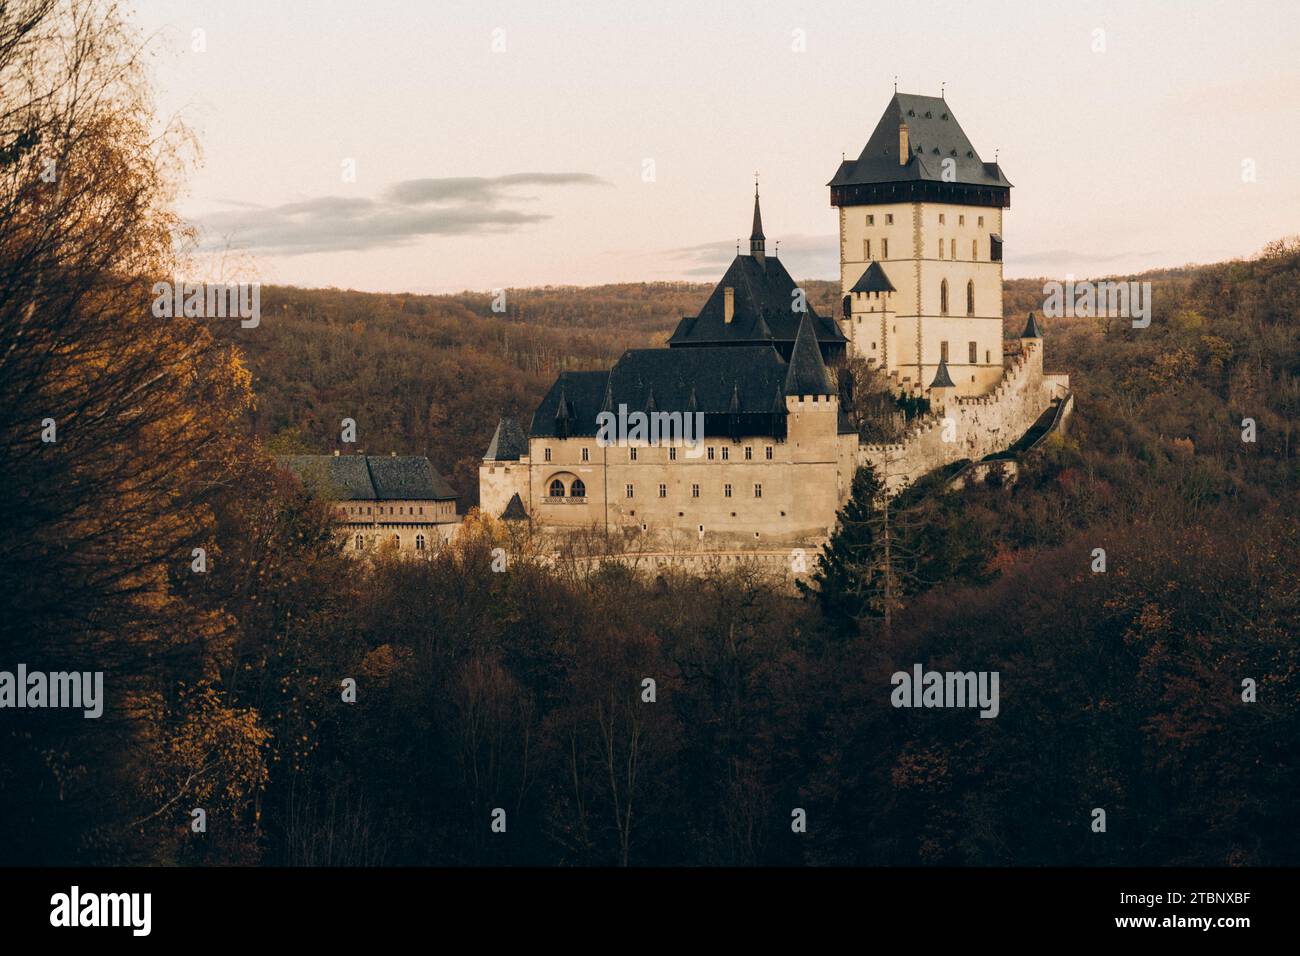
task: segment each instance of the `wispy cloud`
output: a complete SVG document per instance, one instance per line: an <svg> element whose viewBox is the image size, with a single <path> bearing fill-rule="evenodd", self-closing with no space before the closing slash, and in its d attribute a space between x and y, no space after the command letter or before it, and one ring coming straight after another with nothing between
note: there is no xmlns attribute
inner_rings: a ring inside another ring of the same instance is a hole
<svg viewBox="0 0 1300 956"><path fill-rule="evenodd" d="M518 195L519 187L610 186L610 182L588 173L519 173L496 177L454 177L413 179L392 184L378 198L323 196L265 208L241 203L238 208L211 214L198 220L207 248L231 247L284 255L337 251L357 251L410 244L421 237L507 231L549 220L552 214L513 208L518 203L538 201L538 195Z"/></svg>
<svg viewBox="0 0 1300 956"><path fill-rule="evenodd" d="M797 277L832 276L838 275L838 241L835 235L794 235L781 238L779 247L774 239L767 239L767 251L769 255L779 255L790 272ZM708 243L671 249L665 254L677 274L687 277L718 278L737 253L736 240ZM749 246L747 238L740 243L740 251L748 255Z"/></svg>

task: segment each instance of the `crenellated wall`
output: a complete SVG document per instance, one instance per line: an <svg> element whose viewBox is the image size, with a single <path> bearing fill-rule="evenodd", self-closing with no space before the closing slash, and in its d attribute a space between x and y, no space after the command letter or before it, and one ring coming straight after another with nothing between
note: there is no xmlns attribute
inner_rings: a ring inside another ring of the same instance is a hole
<svg viewBox="0 0 1300 956"><path fill-rule="evenodd" d="M965 459L977 461L987 455L1007 449L1022 437L1054 400L1068 392L1068 375L1044 375L1042 369L1043 344L1041 339L1021 339L1018 350L1009 356L1002 379L990 394L981 396L954 396L949 389L935 389L930 392L931 412L916 421L902 441L886 445L863 445L859 451L859 464L872 464L891 490L896 492L932 470Z"/></svg>

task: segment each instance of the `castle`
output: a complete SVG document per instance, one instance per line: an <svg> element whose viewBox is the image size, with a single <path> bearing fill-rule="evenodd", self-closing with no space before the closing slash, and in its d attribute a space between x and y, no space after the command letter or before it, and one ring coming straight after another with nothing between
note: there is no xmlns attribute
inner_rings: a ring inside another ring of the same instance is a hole
<svg viewBox="0 0 1300 956"><path fill-rule="evenodd" d="M664 348L630 350L608 371L562 372L538 406L527 429L502 418L480 467L480 504L486 512L551 528L638 532L664 549L778 548L820 541L830 534L858 466L872 463L892 491L941 466L1005 451L1049 411L1070 401L1068 376L1043 374L1042 335L1031 313L1021 338L1007 347L1002 339L1003 211L1010 206L1010 184L997 163L983 163L943 98L895 93L857 160L843 161L828 186L839 217L841 302L838 317L818 315L777 257L768 256L756 187L749 255L738 253L697 315L683 318ZM862 357L886 375L893 395L927 400L905 435L887 444L865 444L844 413L851 378L839 373L848 357ZM697 449L635 437L610 443L601 436L600 420L628 410L692 417L703 425Z"/></svg>

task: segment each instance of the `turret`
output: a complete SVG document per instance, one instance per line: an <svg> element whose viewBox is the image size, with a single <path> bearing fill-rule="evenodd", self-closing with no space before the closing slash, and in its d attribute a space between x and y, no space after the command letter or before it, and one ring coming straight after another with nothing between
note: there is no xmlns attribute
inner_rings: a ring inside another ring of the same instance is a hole
<svg viewBox="0 0 1300 956"><path fill-rule="evenodd" d="M750 254L761 264L765 264L765 237L762 229L758 187L756 180L754 203L753 222L750 240Z"/></svg>

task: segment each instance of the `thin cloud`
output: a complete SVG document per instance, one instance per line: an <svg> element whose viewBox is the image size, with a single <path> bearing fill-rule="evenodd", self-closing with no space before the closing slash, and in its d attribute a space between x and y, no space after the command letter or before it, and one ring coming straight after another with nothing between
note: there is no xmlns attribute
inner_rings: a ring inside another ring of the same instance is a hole
<svg viewBox="0 0 1300 956"><path fill-rule="evenodd" d="M767 255L778 255L792 275L803 277L819 275L833 276L838 273L838 239L833 235L810 236L796 235L781 238L779 250L774 239L767 239ZM707 243L668 250L666 257L676 263L675 273L687 277L719 278L737 253L736 240ZM744 237L740 243L740 251L748 255L749 250L748 239Z"/></svg>
<svg viewBox="0 0 1300 956"><path fill-rule="evenodd" d="M212 214L198 220L208 248L232 247L282 255L364 250L407 245L423 237L509 231L551 219L550 214L510 208L514 203L537 200L537 196L519 196L513 191L519 187L553 188L567 186L612 185L599 177L584 173L520 173L491 178L481 177L422 178L398 182L387 188L379 198L325 196L268 207L248 206Z"/></svg>

